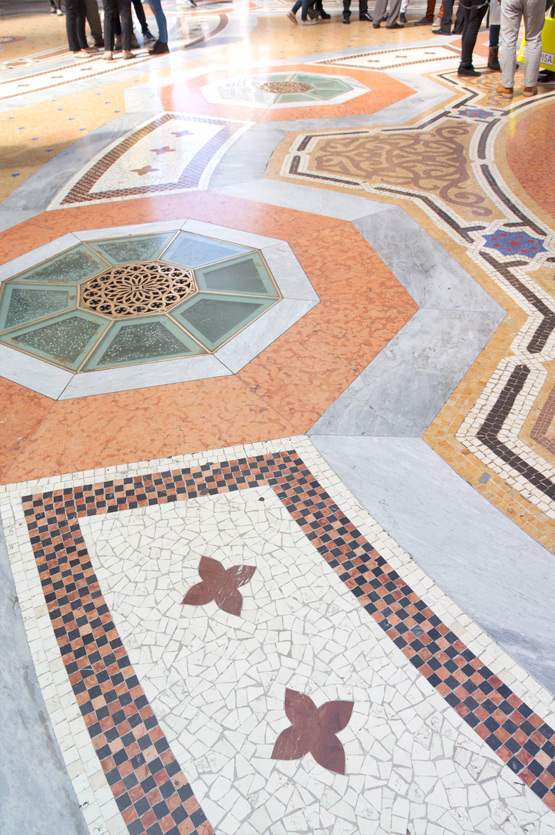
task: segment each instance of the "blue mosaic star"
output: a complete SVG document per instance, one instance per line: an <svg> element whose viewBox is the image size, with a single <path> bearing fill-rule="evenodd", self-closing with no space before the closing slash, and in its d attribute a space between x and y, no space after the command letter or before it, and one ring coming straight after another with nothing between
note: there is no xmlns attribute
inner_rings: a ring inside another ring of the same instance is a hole
<svg viewBox="0 0 555 835"><path fill-rule="evenodd" d="M485 243L486 248L496 249L504 255L524 255L530 258L534 258L536 254L547 251L544 246L541 239L532 237L528 233L521 231L518 232L514 231L498 230L490 235L484 235Z"/></svg>
<svg viewBox="0 0 555 835"><path fill-rule="evenodd" d="M457 110L459 114L471 118L481 119L490 118L495 115L493 111L482 109L465 108Z"/></svg>

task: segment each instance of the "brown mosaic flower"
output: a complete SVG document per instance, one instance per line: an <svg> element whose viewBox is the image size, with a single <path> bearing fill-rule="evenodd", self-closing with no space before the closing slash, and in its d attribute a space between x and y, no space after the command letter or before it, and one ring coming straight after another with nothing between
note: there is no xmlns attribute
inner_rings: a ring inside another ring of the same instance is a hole
<svg viewBox="0 0 555 835"><path fill-rule="evenodd" d="M198 570L202 581L189 589L181 604L200 606L204 605L214 600L219 608L227 613L240 616L244 599L237 589L249 582L256 570L256 566L234 566L226 570L217 559L202 556L200 561Z"/></svg>
<svg viewBox="0 0 555 835"><path fill-rule="evenodd" d="M346 701L330 701L317 708L310 697L297 691L286 689L285 700L285 713L292 724L281 733L276 741L272 754L272 759L289 760L298 759L310 752L316 761L325 768L336 773L345 774L345 754L343 746L336 734L347 726L353 710L354 702Z"/></svg>

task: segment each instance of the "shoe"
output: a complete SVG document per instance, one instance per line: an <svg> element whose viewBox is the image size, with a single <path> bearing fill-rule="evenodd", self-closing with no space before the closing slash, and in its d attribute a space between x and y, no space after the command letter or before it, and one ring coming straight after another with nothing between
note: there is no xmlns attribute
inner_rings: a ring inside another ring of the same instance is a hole
<svg viewBox="0 0 555 835"><path fill-rule="evenodd" d="M123 60L128 60L133 59L137 56L136 55L129 51L125 50L123 50L122 57Z"/></svg>
<svg viewBox="0 0 555 835"><path fill-rule="evenodd" d="M538 91L537 85L530 87L524 87L523 92L523 96L526 97L531 97L537 95Z"/></svg>
<svg viewBox="0 0 555 835"><path fill-rule="evenodd" d="M396 22L394 22L394 23L390 25L385 27L385 28L390 30L393 29L404 29L404 26Z"/></svg>
<svg viewBox="0 0 555 835"><path fill-rule="evenodd" d="M513 88L504 87L501 83L496 89L496 93L501 96L511 98L513 95Z"/></svg>
<svg viewBox="0 0 555 835"><path fill-rule="evenodd" d="M152 35L148 28L143 32L142 31L143 39L144 43L153 42L157 41L156 40L155 36Z"/></svg>
<svg viewBox="0 0 555 835"><path fill-rule="evenodd" d="M105 50L103 56L105 60L113 60L114 58L113 52Z"/></svg>
<svg viewBox="0 0 555 835"><path fill-rule="evenodd" d="M380 22L374 22L373 24L373 28L377 29L380 28Z"/></svg>
<svg viewBox="0 0 555 835"><path fill-rule="evenodd" d="M317 10L313 7L310 7L307 12L310 19L312 20L316 20L318 16L318 14Z"/></svg>
<svg viewBox="0 0 555 835"><path fill-rule="evenodd" d="M57 10L55 6L51 5L50 13L55 14L57 13Z"/></svg>
<svg viewBox="0 0 555 835"><path fill-rule="evenodd" d="M448 32L446 32L440 29L436 29L438 30L432 30L432 34L439 35L444 35L448 36L452 33Z"/></svg>
<svg viewBox="0 0 555 835"><path fill-rule="evenodd" d="M321 8L317 10L316 18L318 16L322 19L330 19L331 15L328 13L322 8Z"/></svg>
<svg viewBox="0 0 555 835"><path fill-rule="evenodd" d="M555 72L548 70L541 70L538 75L538 82L544 84L551 84L555 83Z"/></svg>
<svg viewBox="0 0 555 835"><path fill-rule="evenodd" d="M350 16L348 15L344 15L342 19L342 23L345 24L350 24Z"/></svg>
<svg viewBox="0 0 555 835"><path fill-rule="evenodd" d="M489 47L489 52L487 68L494 71L501 71L501 69L498 58L498 47L496 46L494 47Z"/></svg>
<svg viewBox="0 0 555 835"><path fill-rule="evenodd" d="M151 49L148 50L150 55L159 55L169 53L169 49L168 44L157 40Z"/></svg>
<svg viewBox="0 0 555 835"><path fill-rule="evenodd" d="M287 16L288 19L295 24L299 23L298 22L296 18L296 15L291 11L289 11L286 16Z"/></svg>
<svg viewBox="0 0 555 835"><path fill-rule="evenodd" d="M122 43L121 36L116 36L115 38L114 51L121 51L122 49Z"/></svg>
<svg viewBox="0 0 555 835"><path fill-rule="evenodd" d="M85 50L78 50L80 51L75 51L72 53L74 57L80 59L84 59L89 58L89 56L86 52Z"/></svg>
<svg viewBox="0 0 555 835"><path fill-rule="evenodd" d="M414 23L414 26L433 25L433 19L432 21L428 20L425 16Z"/></svg>
<svg viewBox="0 0 555 835"><path fill-rule="evenodd" d="M64 12L60 9L57 9L56 13L58 17L59 16L64 16Z"/></svg>
<svg viewBox="0 0 555 835"><path fill-rule="evenodd" d="M131 39L131 48L138 49L140 49L140 46L138 42L134 32L132 32Z"/></svg>
<svg viewBox="0 0 555 835"><path fill-rule="evenodd" d="M87 47L81 50L83 52L87 54L87 55L94 54L99 52L99 48L95 46L91 46L93 47Z"/></svg>
<svg viewBox="0 0 555 835"><path fill-rule="evenodd" d="M477 77L481 75L481 73L472 67L465 67L459 66L457 73L459 76L470 77Z"/></svg>
<svg viewBox="0 0 555 835"><path fill-rule="evenodd" d="M315 25L316 23L316 21L311 19L307 19L305 20L301 19L300 24L303 25Z"/></svg>
<svg viewBox="0 0 555 835"><path fill-rule="evenodd" d="M373 18L371 16L368 12L362 13L364 14L359 15L359 20L364 21L372 22Z"/></svg>
<svg viewBox="0 0 555 835"><path fill-rule="evenodd" d="M403 12L401 12L399 18L401 23L406 24L407 22L406 14Z"/></svg>

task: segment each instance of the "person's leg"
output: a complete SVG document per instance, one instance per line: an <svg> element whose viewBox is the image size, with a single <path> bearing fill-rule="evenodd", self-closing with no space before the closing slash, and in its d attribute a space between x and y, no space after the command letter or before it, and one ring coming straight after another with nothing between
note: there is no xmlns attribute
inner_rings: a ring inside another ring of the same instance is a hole
<svg viewBox="0 0 555 835"><path fill-rule="evenodd" d="M452 12L454 0L443 0L442 7L442 16L441 16L439 29L433 30L434 34L450 35L451 33Z"/></svg>
<svg viewBox="0 0 555 835"><path fill-rule="evenodd" d="M359 0L359 19L363 20L370 17L368 14L368 0Z"/></svg>
<svg viewBox="0 0 555 835"><path fill-rule="evenodd" d="M518 37L523 10L523 4L522 0L504 0L501 5L500 54L500 61L502 72L502 86L507 90L512 90L514 86L515 69Z"/></svg>
<svg viewBox="0 0 555 835"><path fill-rule="evenodd" d="M94 42L97 47L103 46L103 36L97 0L85 0L85 15L89 25Z"/></svg>
<svg viewBox="0 0 555 835"><path fill-rule="evenodd" d="M145 12L144 11L141 0L132 0L133 6L142 32L145 33L148 29Z"/></svg>
<svg viewBox="0 0 555 835"><path fill-rule="evenodd" d="M374 21L373 28L380 28L380 22L383 18L385 14L387 5L387 0L377 0L374 9L373 17Z"/></svg>
<svg viewBox="0 0 555 835"><path fill-rule="evenodd" d="M103 0L104 16L104 43L106 56L111 58L114 48L115 22L118 18L116 0Z"/></svg>
<svg viewBox="0 0 555 835"><path fill-rule="evenodd" d="M402 26L396 22L399 15L401 0L392 0L389 10L389 14L386 23L386 28L390 29L393 28L402 28Z"/></svg>
<svg viewBox="0 0 555 835"><path fill-rule="evenodd" d="M121 24L121 35L123 52L125 58L125 53L129 54L131 51L131 45L132 25L130 0L117 0L118 11Z"/></svg>
<svg viewBox="0 0 555 835"><path fill-rule="evenodd" d="M494 71L500 71L501 69L498 58L498 52L500 24L491 24L489 30L489 43L488 68Z"/></svg>
<svg viewBox="0 0 555 835"><path fill-rule="evenodd" d="M72 52L78 52L87 47L85 28L84 0L66 0L66 29L69 47Z"/></svg>
<svg viewBox="0 0 555 835"><path fill-rule="evenodd" d="M478 32L482 21L487 11L487 3L483 3L483 0L469 0L469 4L470 8L465 8L465 26L462 34L461 59L458 71L460 75L470 74L474 73L472 62L473 52Z"/></svg>
<svg viewBox="0 0 555 835"><path fill-rule="evenodd" d="M344 22L348 23L350 19L350 8L351 0L343 0L343 22Z"/></svg>
<svg viewBox="0 0 555 835"><path fill-rule="evenodd" d="M457 9L455 20L455 24L453 28L453 34L462 34L464 26L464 14L463 3L459 2Z"/></svg>
<svg viewBox="0 0 555 835"><path fill-rule="evenodd" d="M542 49L542 31L545 19L545 5L544 0L525 0L524 7L524 15L526 46L526 58L524 66L525 79L524 81L525 91L536 87L537 82Z"/></svg>
<svg viewBox="0 0 555 835"><path fill-rule="evenodd" d="M149 0L149 5L155 18L158 29L158 42L166 45L168 41L167 22L161 4L161 0Z"/></svg>
<svg viewBox="0 0 555 835"><path fill-rule="evenodd" d="M407 21L406 17L406 13L408 6L409 0L402 0L400 8L400 19L402 23L406 23Z"/></svg>

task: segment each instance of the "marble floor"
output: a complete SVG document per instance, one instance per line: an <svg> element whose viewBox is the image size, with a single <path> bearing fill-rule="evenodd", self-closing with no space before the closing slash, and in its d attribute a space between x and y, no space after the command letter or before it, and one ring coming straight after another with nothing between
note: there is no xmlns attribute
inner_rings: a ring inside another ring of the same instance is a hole
<svg viewBox="0 0 555 835"><path fill-rule="evenodd" d="M540 85L538 97L523 98L521 70L510 102L495 93L499 75L486 69L488 30L478 35L475 79L457 77L460 37L436 37L422 19L424 0L411 0L404 29L375 28L353 6L350 25L342 25L342 3L325 0L331 17L307 28L287 20L287 0L164 0L171 53L152 58L139 30L134 60L106 62L101 51L78 61L67 50L64 17L50 13L47 0L4 0L0 41L0 422L0 607L1 643L0 832L4 835L317 835L555 835L555 181L552 164L555 85Z"/></svg>

